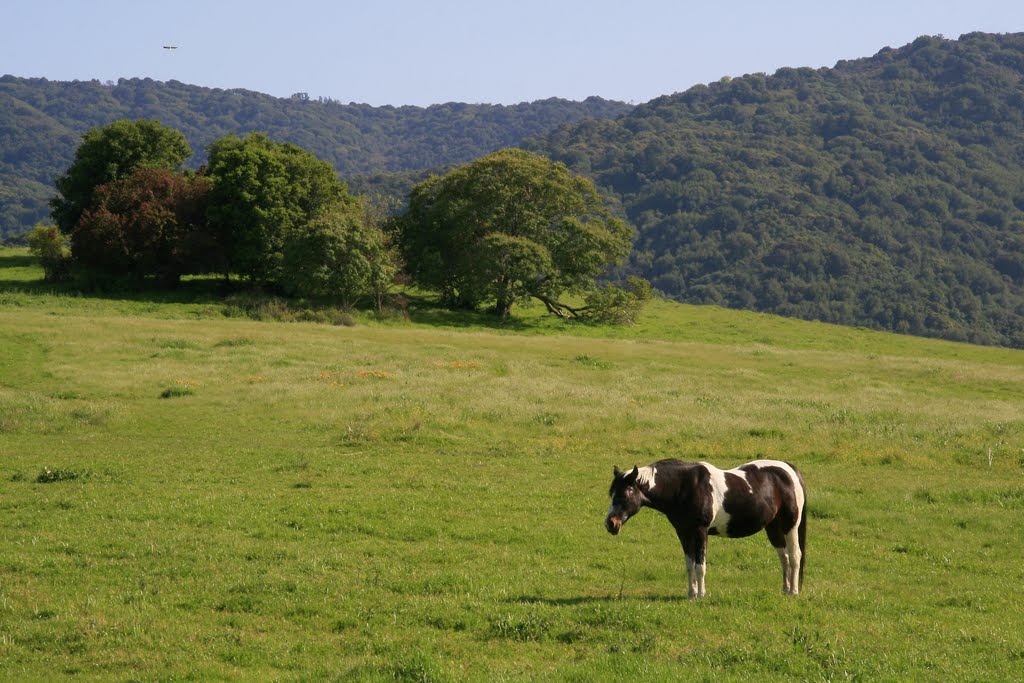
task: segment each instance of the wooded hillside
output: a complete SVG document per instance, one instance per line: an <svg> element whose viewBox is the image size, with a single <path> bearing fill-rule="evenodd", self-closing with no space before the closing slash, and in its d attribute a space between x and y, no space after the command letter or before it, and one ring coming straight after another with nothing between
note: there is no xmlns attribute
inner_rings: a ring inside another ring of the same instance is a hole
<svg viewBox="0 0 1024 683"><path fill-rule="evenodd" d="M650 101L617 121L588 121L564 128L528 145L592 176L607 191L620 197L638 236L627 271L650 278L655 287L678 300L773 312L790 316L980 342L1024 346L1024 34L975 34L956 41L924 36L900 49L883 49L871 58L838 63L833 69L783 68L770 76L755 74L721 81Z"/></svg>
<svg viewBox="0 0 1024 683"><path fill-rule="evenodd" d="M174 81L160 82L149 79L121 79L115 84L96 81L63 82L6 75L0 78L0 238L25 231L48 214L47 200L54 194L54 179L67 169L84 132L119 119L153 119L182 132L195 153L188 166L196 167L205 160L206 145L231 133L243 136L250 131L264 132L276 141L293 143L331 163L344 180L365 175L417 171L468 162L497 149L518 144L523 139L587 117L614 117L630 111L631 105L593 97L579 103L557 98L508 106L450 103L421 108L345 104L329 99L311 99L301 92L290 98L277 98L252 91L202 88ZM417 176L399 177L399 186L406 190ZM376 179L386 189L393 180Z"/></svg>

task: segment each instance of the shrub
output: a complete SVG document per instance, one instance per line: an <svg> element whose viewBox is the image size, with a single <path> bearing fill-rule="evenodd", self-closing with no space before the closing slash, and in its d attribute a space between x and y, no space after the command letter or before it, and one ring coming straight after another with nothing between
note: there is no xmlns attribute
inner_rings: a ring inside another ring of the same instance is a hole
<svg viewBox="0 0 1024 683"><path fill-rule="evenodd" d="M599 322L623 325L636 325L643 306L652 298L652 289L650 283L639 277L630 277L625 289L612 285L607 285L594 290L586 296L586 307L583 311L583 317Z"/></svg>
<svg viewBox="0 0 1024 683"><path fill-rule="evenodd" d="M36 483L51 483L78 479L81 475L77 472L71 470L57 469L51 469L47 467L36 476Z"/></svg>
<svg viewBox="0 0 1024 683"><path fill-rule="evenodd" d="M44 271L44 277L46 281L54 282L67 279L70 269L70 255L67 238L61 233L55 225L40 224L36 225L28 236L30 252L38 259Z"/></svg>
<svg viewBox="0 0 1024 683"><path fill-rule="evenodd" d="M344 308L330 307L299 307L282 298L257 295L238 295L227 298L222 312L225 317L246 317L254 320L286 322L313 322L338 326L355 326L356 320L352 313Z"/></svg>
<svg viewBox="0 0 1024 683"><path fill-rule="evenodd" d="M196 392L194 390L191 386L185 385L175 385L167 388L160 394L160 398L167 399L167 398L182 397L192 395Z"/></svg>

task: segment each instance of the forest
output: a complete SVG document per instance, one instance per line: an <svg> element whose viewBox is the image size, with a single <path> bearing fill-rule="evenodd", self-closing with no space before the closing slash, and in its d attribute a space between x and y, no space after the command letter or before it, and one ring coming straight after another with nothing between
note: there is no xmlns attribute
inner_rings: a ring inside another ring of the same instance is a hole
<svg viewBox="0 0 1024 683"><path fill-rule="evenodd" d="M924 36L899 49L885 48L870 58L838 63L833 69L784 68L771 75L753 74L699 86L643 104L622 118L563 127L526 145L592 177L605 192L618 198L638 234L625 272L648 278L657 290L682 301L772 312L794 317L983 343L1024 347L1024 34L996 35L976 33L953 40Z"/></svg>

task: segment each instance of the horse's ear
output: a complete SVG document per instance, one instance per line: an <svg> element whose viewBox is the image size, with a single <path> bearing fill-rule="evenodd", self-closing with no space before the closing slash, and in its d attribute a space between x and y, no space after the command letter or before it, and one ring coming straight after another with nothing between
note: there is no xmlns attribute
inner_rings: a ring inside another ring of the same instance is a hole
<svg viewBox="0 0 1024 683"><path fill-rule="evenodd" d="M622 475L622 471L616 465L614 466L613 467L613 472L614 478L618 478Z"/></svg>
<svg viewBox="0 0 1024 683"><path fill-rule="evenodd" d="M634 466L634 468L626 475L625 480L630 483L635 482L639 474L638 470L638 466Z"/></svg>

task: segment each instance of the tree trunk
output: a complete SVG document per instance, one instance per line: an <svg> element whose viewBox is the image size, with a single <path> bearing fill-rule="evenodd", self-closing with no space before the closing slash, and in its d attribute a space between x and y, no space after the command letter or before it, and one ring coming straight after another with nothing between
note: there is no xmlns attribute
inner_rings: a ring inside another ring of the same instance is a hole
<svg viewBox="0 0 1024 683"><path fill-rule="evenodd" d="M498 301L493 309L494 313L504 319L508 317L511 313L512 303L509 301Z"/></svg>

